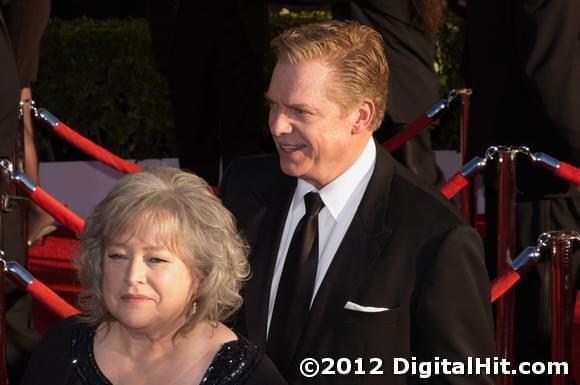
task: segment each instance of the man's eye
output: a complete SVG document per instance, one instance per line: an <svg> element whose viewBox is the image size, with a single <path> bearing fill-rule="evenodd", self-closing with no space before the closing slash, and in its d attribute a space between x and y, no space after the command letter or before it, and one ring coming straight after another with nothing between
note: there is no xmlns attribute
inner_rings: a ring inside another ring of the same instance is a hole
<svg viewBox="0 0 580 385"><path fill-rule="evenodd" d="M293 112L298 115L308 115L310 114L309 111L307 111L303 109L297 108L292 108Z"/></svg>

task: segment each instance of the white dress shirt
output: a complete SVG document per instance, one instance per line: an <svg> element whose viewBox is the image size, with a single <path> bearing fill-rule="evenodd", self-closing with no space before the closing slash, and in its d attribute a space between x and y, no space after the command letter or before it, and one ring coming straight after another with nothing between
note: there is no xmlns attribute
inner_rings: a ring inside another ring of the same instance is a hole
<svg viewBox="0 0 580 385"><path fill-rule="evenodd" d="M365 192L373 171L376 159L376 150L374 141L371 137L356 162L346 171L330 183L319 190L306 181L299 178L287 215L279 247L271 285L268 313L267 333L269 329L277 292L285 261L291 240L298 223L305 213L304 195L312 191L318 192L325 205L318 215L318 226L319 256L313 296L311 300L311 304L348 229Z"/></svg>

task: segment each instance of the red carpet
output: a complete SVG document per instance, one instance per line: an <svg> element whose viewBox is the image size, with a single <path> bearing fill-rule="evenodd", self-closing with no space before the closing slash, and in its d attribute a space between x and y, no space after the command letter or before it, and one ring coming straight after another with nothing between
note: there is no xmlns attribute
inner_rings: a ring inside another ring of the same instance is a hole
<svg viewBox="0 0 580 385"><path fill-rule="evenodd" d="M31 247L28 252L27 268L34 277L39 279L46 285L70 303L74 305L76 296L80 290L76 277L76 271L71 262L71 256L75 254L78 248L79 241L72 234L63 228L59 229ZM34 300L33 305L34 326L40 333L44 333L48 327L59 319L51 313L46 311L43 305Z"/></svg>
<svg viewBox="0 0 580 385"><path fill-rule="evenodd" d="M78 240L73 238L72 234L64 230L59 230L46 238L42 243L38 243L29 250L28 269L33 275L74 305L75 297L80 289L75 277L75 271L70 262L70 256L76 252L78 245ZM572 372L578 383L580 383L580 292L577 292L573 329L572 348ZM57 320L54 316L45 311L41 304L36 304L33 309L35 318L35 326L41 333L45 331L47 327Z"/></svg>

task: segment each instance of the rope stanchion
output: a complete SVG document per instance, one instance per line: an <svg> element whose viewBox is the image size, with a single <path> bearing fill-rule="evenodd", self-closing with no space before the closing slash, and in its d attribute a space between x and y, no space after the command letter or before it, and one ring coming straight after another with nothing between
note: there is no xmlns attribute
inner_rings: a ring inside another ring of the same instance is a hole
<svg viewBox="0 0 580 385"><path fill-rule="evenodd" d="M460 158L463 165L466 161L467 145L468 139L469 117L470 103L471 89L459 90L462 106L461 110L460 129ZM466 188L462 189L460 198L462 215L475 227L477 212L477 199L475 196L475 190L473 186L468 185Z"/></svg>
<svg viewBox="0 0 580 385"><path fill-rule="evenodd" d="M467 186L469 182L467 178L458 172L443 185L440 188L440 192L448 199L452 198L460 191Z"/></svg>
<svg viewBox="0 0 580 385"><path fill-rule="evenodd" d="M41 282L33 277L32 275L19 264L13 261L5 262L5 268L6 276L15 284L27 292L36 300L41 303L61 319L65 319L80 312L78 310L63 299Z"/></svg>
<svg viewBox="0 0 580 385"><path fill-rule="evenodd" d="M563 180L576 185L580 185L580 168L578 168L565 162L557 160L549 155L542 152L532 153L529 148L522 146L520 148L531 160L533 164L552 173L556 176Z"/></svg>
<svg viewBox="0 0 580 385"><path fill-rule="evenodd" d="M513 155L520 154L527 155L535 165L551 172L556 176L570 183L580 185L580 169L569 164L558 160L542 152L532 153L528 147L522 146L515 147L507 146L492 146L488 148L484 157L475 157L463 167L460 171L455 174L444 184L439 189L446 198L450 199L469 184L469 178L483 171L486 167L488 162L497 155L498 151L511 151Z"/></svg>
<svg viewBox="0 0 580 385"><path fill-rule="evenodd" d="M409 140L416 136L420 132L432 123L434 121L425 113L412 123L408 125L402 130L383 143L383 147L390 152L392 152L396 150ZM442 101L438 101L439 104Z"/></svg>
<svg viewBox="0 0 580 385"><path fill-rule="evenodd" d="M497 243L496 247L497 269L498 274L502 275L511 269L512 257L515 252L515 236L516 228L515 221L516 177L515 159L518 151L510 147L499 146L497 153L497 178L498 182L497 197ZM514 344L514 311L516 298L514 291L509 291L498 300L495 307L496 329L496 350L501 358L513 362L515 357ZM499 385L513 385L513 376L500 376Z"/></svg>
<svg viewBox="0 0 580 385"><path fill-rule="evenodd" d="M495 279L491 284L491 302L493 303L502 296L518 282L522 277L518 271L511 269L512 270L507 270L500 276Z"/></svg>
<svg viewBox="0 0 580 385"><path fill-rule="evenodd" d="M571 183L576 185L580 185L580 169L577 168L567 163L560 161L560 165L553 173L560 178L565 180Z"/></svg>
<svg viewBox="0 0 580 385"><path fill-rule="evenodd" d="M580 231L551 231L539 235L536 247L527 247L512 263L509 269L504 270L503 274L494 280L491 285L491 301L494 302L508 292L544 255L550 258L550 290L551 296L550 300L551 314L550 322L551 326L551 361L556 362L571 362L572 358L571 342L572 338L572 326L574 315L574 302L576 294L575 288L572 284L572 258L574 253L580 245ZM567 373L552 376L551 385L572 385L572 377Z"/></svg>
<svg viewBox="0 0 580 385"><path fill-rule="evenodd" d="M52 114L44 108L39 108L34 115L37 119L52 130L55 134L64 139L75 147L107 165L123 173L134 173L142 171L141 167L117 156L105 149L89 140L76 132L59 120Z"/></svg>
<svg viewBox="0 0 580 385"><path fill-rule="evenodd" d="M29 194L30 199L43 209L64 226L75 233L80 235L84 228L84 220L71 211L49 194L31 181L26 175L18 171L13 171L11 162L3 158L0 162L0 171L9 177L12 182L20 189Z"/></svg>
<svg viewBox="0 0 580 385"><path fill-rule="evenodd" d="M539 261L541 254L540 247L545 245L545 234L542 234L538 239L538 246L526 248L512 263L510 268L505 270L503 274L496 278L491 284L490 290L491 292L491 302L493 303L508 291L529 271L529 269Z"/></svg>
<svg viewBox="0 0 580 385"><path fill-rule="evenodd" d="M572 260L573 254L580 242L580 232L568 231L549 232L548 248L551 253L551 355L552 362L571 362L571 345L574 304L576 291L573 285ZM572 377L567 374L552 377L551 385L572 385Z"/></svg>
<svg viewBox="0 0 580 385"><path fill-rule="evenodd" d="M496 149L495 147L490 147L484 157L475 157L461 168L461 170L456 173L445 183L439 188L440 192L448 199L452 198L460 191L469 184L469 178L470 178L482 172L487 166L487 162L494 156Z"/></svg>
<svg viewBox="0 0 580 385"><path fill-rule="evenodd" d="M432 123L444 110L448 108L450 104L457 96L459 94L457 90L451 90L448 95L447 98L441 99L436 102L431 106L416 120L408 125L402 130L383 143L384 148L391 152L397 149L409 140L416 136L420 132Z"/></svg>
<svg viewBox="0 0 580 385"><path fill-rule="evenodd" d="M76 234L81 234L84 228L84 220L71 211L41 188L37 186L35 189L29 192L30 199L42 208L66 228L72 231Z"/></svg>

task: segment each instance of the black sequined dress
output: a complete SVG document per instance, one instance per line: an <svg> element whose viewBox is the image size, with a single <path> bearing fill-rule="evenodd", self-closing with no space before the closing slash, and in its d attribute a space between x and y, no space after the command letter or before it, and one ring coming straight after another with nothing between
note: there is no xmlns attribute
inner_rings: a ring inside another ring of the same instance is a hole
<svg viewBox="0 0 580 385"><path fill-rule="evenodd" d="M21 385L38 385L42 384L61 385L112 385L100 370L94 358L93 345L95 330L79 323L74 317L64 321L48 333L33 356L22 381ZM238 335L238 340L225 343L215 355L202 380L200 385L233 385L243 384L252 377L263 356L256 346L242 336Z"/></svg>

